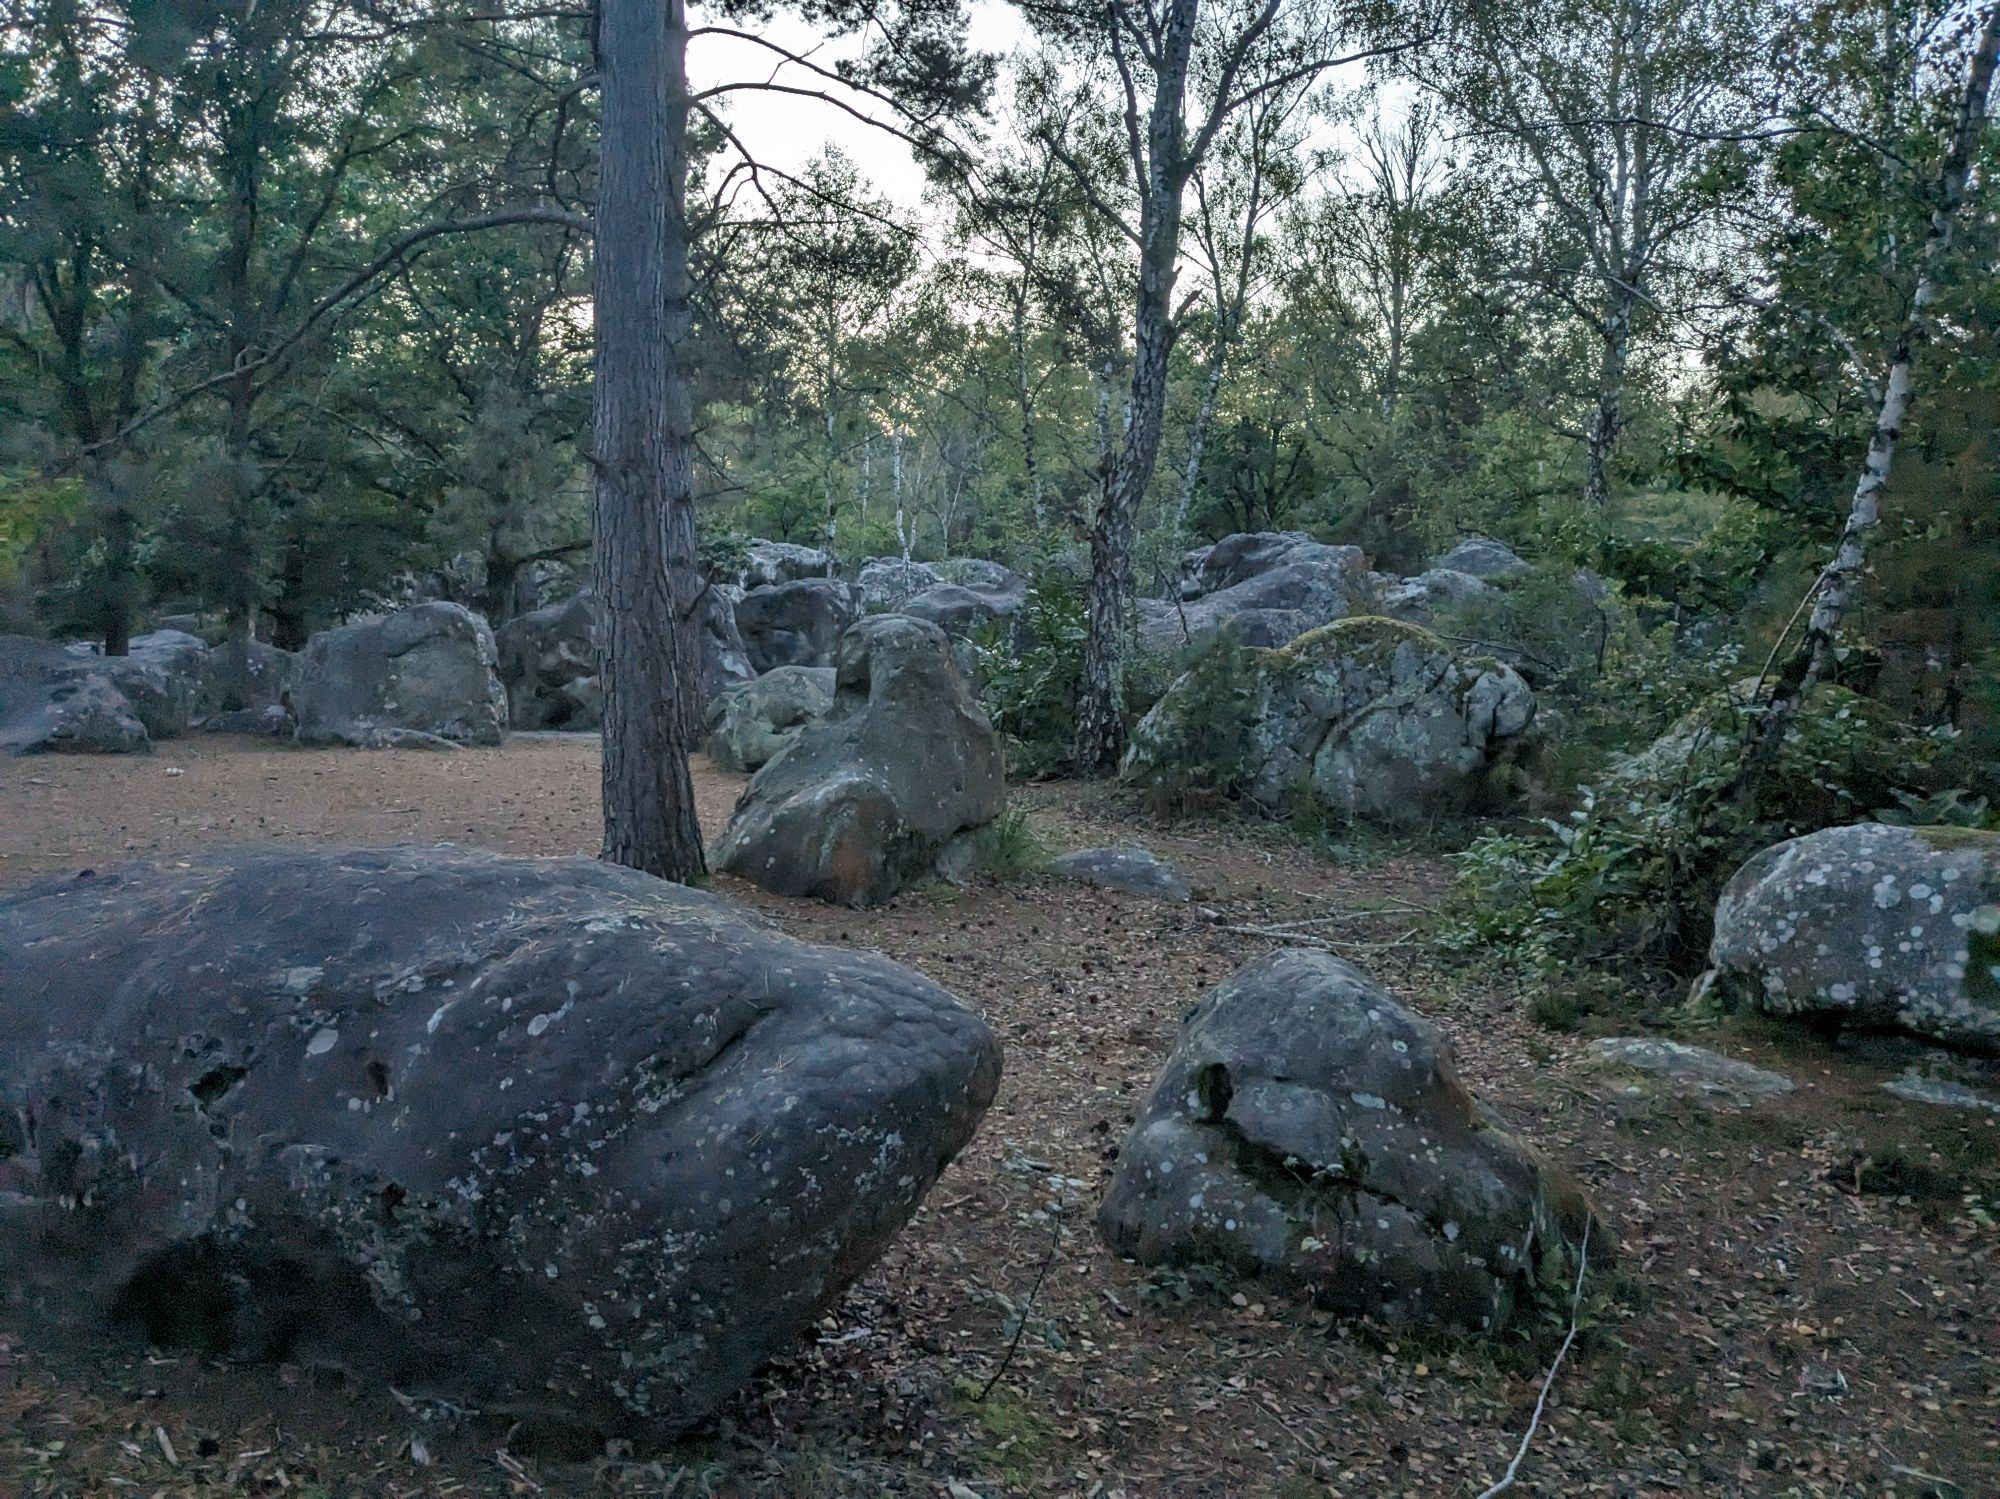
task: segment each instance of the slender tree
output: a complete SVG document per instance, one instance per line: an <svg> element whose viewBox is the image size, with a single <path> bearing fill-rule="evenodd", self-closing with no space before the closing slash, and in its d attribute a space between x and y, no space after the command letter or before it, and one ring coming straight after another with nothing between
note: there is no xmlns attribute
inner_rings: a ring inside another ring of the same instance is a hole
<svg viewBox="0 0 2000 1499"><path fill-rule="evenodd" d="M1881 521L1881 503L1915 393L1914 373L1917 354L1931 334L1934 302L1947 275L1956 228L1974 188L1973 166L1987 123L1996 62L2000 60L2000 4L1988 4L1972 15L1964 81L1931 197L1933 205L1906 312L1882 383L1880 408L1834 555L1816 581L1811 613L1802 639L1774 681L1767 703L1751 722L1750 739L1734 789L1738 802L1753 802L1760 781L1775 760L1787 732L1813 688L1830 667L1839 629L1868 563L1870 542Z"/></svg>

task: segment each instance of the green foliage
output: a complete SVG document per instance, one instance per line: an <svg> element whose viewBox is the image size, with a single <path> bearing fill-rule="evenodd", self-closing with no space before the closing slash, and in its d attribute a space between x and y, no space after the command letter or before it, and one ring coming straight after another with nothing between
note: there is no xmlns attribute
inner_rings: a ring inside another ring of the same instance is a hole
<svg viewBox="0 0 2000 1499"><path fill-rule="evenodd" d="M1041 582L1030 588L1024 609L1014 618L994 620L974 633L971 641L987 711L996 729L1007 737L1014 769L1033 777L1067 765L1072 747L1076 705L1082 680L1084 647L1087 631L1082 590L1056 582Z"/></svg>
<svg viewBox="0 0 2000 1499"><path fill-rule="evenodd" d="M1499 947L1511 958L1553 976L1572 964L1652 959L1683 974L1699 967L1708 944L1716 898L1729 877L1754 853L1784 838L1860 819L1901 792L1919 794L1951 745L1950 735L1900 724L1848 690L1822 687L1789 733L1751 815L1732 798L1747 721L1746 711L1729 695L1712 700L1655 745L1616 764L1566 819L1545 819L1531 830L1489 834L1460 855L1453 935L1460 941Z"/></svg>
<svg viewBox="0 0 2000 1499"><path fill-rule="evenodd" d="M1225 630L1194 659L1159 712L1171 717L1156 728L1172 752L1151 756L1145 768L1134 773L1133 781L1163 810L1180 813L1236 800L1255 775L1253 735L1262 701L1261 672L1249 649Z"/></svg>
<svg viewBox="0 0 2000 1499"><path fill-rule="evenodd" d="M1009 880L1038 872L1048 865L1048 846L1026 811L1018 808L1006 811L973 834L975 862L980 871L996 879Z"/></svg>

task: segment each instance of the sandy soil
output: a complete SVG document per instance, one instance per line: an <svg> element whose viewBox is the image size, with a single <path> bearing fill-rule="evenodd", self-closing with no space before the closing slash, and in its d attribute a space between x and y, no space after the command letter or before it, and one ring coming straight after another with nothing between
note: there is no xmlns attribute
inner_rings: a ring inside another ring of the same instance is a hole
<svg viewBox="0 0 2000 1499"><path fill-rule="evenodd" d="M1453 1034L1466 1080L1515 1128L1583 1178L1619 1237L1515 1490L1521 1496L2000 1496L2000 1153L1996 1121L1900 1102L1877 1087L1908 1060L1898 1047L1841 1048L1775 1028L1741 1027L1700 1039L1794 1077L1799 1091L1749 1114L1715 1116L1682 1103L1632 1099L1580 1065L1585 1038L1539 1029L1514 984L1439 946L1428 927L1450 871L1419 854L1333 865L1260 828L1206 822L1161 826L1099 790L1043 785L1017 795L1052 848L1138 838L1183 867L1198 899L1180 908L1033 879L918 892L869 913L778 900L724 879L718 885L808 939L872 946L935 977L989 1018L1009 1050L995 1108L887 1258L826 1317L817 1342L775 1365L696 1440L662 1452L519 1455L477 1417L449 1421L302 1369L237 1369L125 1347L78 1366L0 1335L0 1495L775 1495L1476 1496L1501 1473L1525 1426L1568 1308L1531 1333L1484 1341L1392 1340L1243 1288L1148 1274L1103 1250L1090 1221L1121 1137L1193 1000L1273 940L1241 929L1327 916L1343 949ZM0 760L0 883L229 840L456 841L524 853L592 852L596 840L597 748L587 739L524 736L493 752L310 752L230 740L181 740L146 758ZM706 827L719 828L742 781L704 767L697 780ZM1019 1311L1026 1326L1010 1364L1001 1371Z"/></svg>

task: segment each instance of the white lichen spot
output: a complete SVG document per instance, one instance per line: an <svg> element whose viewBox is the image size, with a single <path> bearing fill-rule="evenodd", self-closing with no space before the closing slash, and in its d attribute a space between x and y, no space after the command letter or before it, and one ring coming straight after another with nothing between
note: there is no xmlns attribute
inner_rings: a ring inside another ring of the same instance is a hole
<svg viewBox="0 0 2000 1499"><path fill-rule="evenodd" d="M338 1030L332 1027L322 1027L308 1040L305 1051L307 1056L320 1056L332 1050L338 1041Z"/></svg>

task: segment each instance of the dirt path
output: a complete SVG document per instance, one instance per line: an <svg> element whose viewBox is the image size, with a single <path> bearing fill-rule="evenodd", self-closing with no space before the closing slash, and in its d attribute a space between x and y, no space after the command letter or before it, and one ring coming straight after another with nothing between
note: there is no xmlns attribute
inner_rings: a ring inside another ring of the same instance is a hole
<svg viewBox="0 0 2000 1499"><path fill-rule="evenodd" d="M819 1342L769 1370L700 1441L666 1452L575 1462L495 1456L504 1431L423 1420L381 1394L320 1383L309 1370L226 1370L124 1349L87 1368L54 1366L0 1334L0 1494L644 1495L811 1495L1474 1496L1499 1474L1532 1408L1545 1344L1383 1340L1281 1302L1142 1272L1103 1251L1090 1223L1116 1148L1188 1005L1270 941L1230 929L1341 911L1353 958L1451 1031L1466 1079L1516 1128L1582 1177L1619 1233L1623 1250L1524 1471L1519 1495L1846 1496L2000 1495L2000 1234L2000 1131L1992 1120L1903 1103L1877 1089L1904 1059L1761 1029L1726 1032L1708 1042L1793 1076L1799 1091L1746 1116L1627 1098L1578 1065L1584 1042L1528 1022L1522 994L1428 939L1422 923L1449 883L1444 865L1412 856L1345 868L1225 825L1155 826L1102 793L1058 785L1018 795L1052 846L1137 838L1182 865L1199 896L1180 908L1036 880L916 893L869 913L777 900L724 879L718 885L808 939L874 947L937 978L985 1015L1008 1047L1006 1080L981 1132L883 1262L826 1318ZM522 853L591 852L596 841L596 749L589 740L538 737L490 752L306 752L231 741L183 741L141 760L0 760L0 882L232 839L454 840ZM719 827L742 781L704 768L697 781L706 827ZM996 1370L1021 1307L1027 1323L1015 1360L984 1401L973 1399Z"/></svg>

